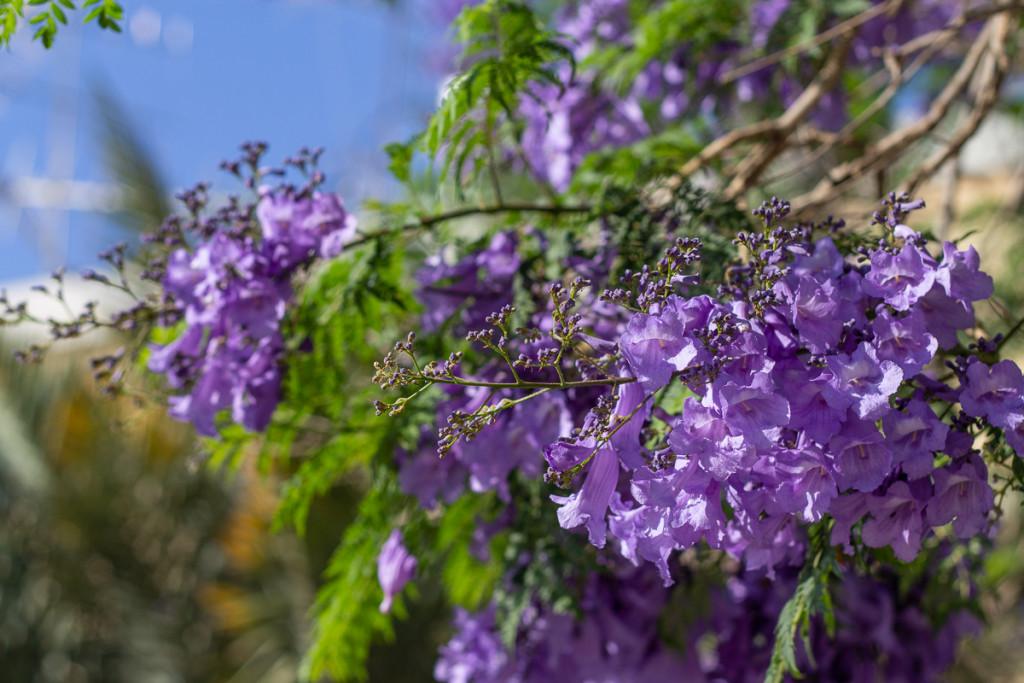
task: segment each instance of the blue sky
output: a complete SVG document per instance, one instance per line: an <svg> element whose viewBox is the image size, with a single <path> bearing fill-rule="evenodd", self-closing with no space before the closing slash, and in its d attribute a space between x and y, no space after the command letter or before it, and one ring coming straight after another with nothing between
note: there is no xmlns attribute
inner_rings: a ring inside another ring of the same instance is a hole
<svg viewBox="0 0 1024 683"><path fill-rule="evenodd" d="M92 26L65 28L52 51L46 51L23 31L7 53L0 53L0 184L26 178L54 178L96 182L99 189L106 180L96 134L98 122L92 89L100 85L115 95L173 187L178 188L203 179L231 184L216 168L220 160L234 155L238 143L251 138L270 141L272 155L279 159L303 145L326 147L324 166L331 184L355 204L359 198L388 191L382 144L405 137L422 125L436 97L439 73L432 67L442 36L421 5L395 9L375 0L126 0L127 24L123 35L108 34ZM94 254L120 237L111 216L87 211L54 211L14 206L8 194L0 193L0 281L23 278L65 264L78 268L94 262Z"/></svg>

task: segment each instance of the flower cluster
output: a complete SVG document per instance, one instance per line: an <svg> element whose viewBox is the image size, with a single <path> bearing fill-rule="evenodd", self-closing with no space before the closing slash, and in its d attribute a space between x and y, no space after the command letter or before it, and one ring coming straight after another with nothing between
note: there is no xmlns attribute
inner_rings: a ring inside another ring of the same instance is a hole
<svg viewBox="0 0 1024 683"><path fill-rule="evenodd" d="M513 278L521 265L514 233L498 233L483 250L472 253L455 263L446 262L444 253L429 258L417 274L418 294L424 308L423 326L432 332L451 319L458 310L462 327L474 330L485 325L487 317L511 303Z"/></svg>
<svg viewBox="0 0 1024 683"><path fill-rule="evenodd" d="M617 341L623 358L638 383L617 388L618 415L632 415L633 425L602 443L578 438L557 440L545 450L549 466L561 472L585 466L582 486L568 497L555 497L563 527L585 526L594 545L603 546L610 533L619 552L633 562L653 561L667 584L673 580L668 558L675 551L703 543L743 559L748 570L800 562L804 553L799 525L834 518L833 542L850 546L850 529L866 518L860 538L869 547L890 546L900 559L911 561L932 529L952 522L956 534L965 539L983 530L993 499L985 466L972 446L979 420L1004 429L1014 441L1024 389L1019 369L1009 360L990 367L974 357L955 368L959 388L940 383L927 368L939 350L957 346L957 331L973 326L973 302L992 295L992 280L980 270L976 251L946 244L939 260L926 251L921 237L902 224L905 213L921 205L890 196L886 214L877 216L885 237L856 264L844 259L829 235L813 243L796 241L802 231L773 226L780 216L769 211L762 236L739 235L738 241L757 248L748 270L755 274L729 298L670 296L647 313L634 314ZM635 410L674 382L683 382L689 394L664 443L647 449L643 427L650 410ZM959 407L949 425L939 417Z"/></svg>
<svg viewBox="0 0 1024 683"><path fill-rule="evenodd" d="M513 652L506 648L499 635L493 607L474 614L460 610L456 615L454 637L442 647L435 671L436 679L449 683L628 681L729 681L761 683L770 660L774 626L795 584L792 572L771 582L755 572L732 577L697 599L705 607L694 609L685 628L686 648L668 648L657 633L659 615L671 608L672 593L657 586L657 577L645 571L630 570L589 583L579 619L538 607L529 609ZM828 637L823 628L807 641L811 650L799 652L803 670L812 674L810 680L868 682L881 680L909 683L937 680L952 662L958 640L977 631L979 622L967 609L955 610L936 631L920 604L928 587L936 584L933 570L909 587L901 587L894 573L872 578L848 575L835 590L835 637ZM682 589L702 592L709 588L684 585Z"/></svg>
<svg viewBox="0 0 1024 683"><path fill-rule="evenodd" d="M659 639L657 617L667 602L668 594L648 572L634 571L623 576L592 579L587 586L581 606L585 616L577 622L572 615L554 612L540 605L530 606L523 618L521 639L516 642L514 654L506 649L498 633L493 607L474 614L459 610L455 619L456 634L441 650L435 669L436 680L448 683L499 683L509 681L536 683L551 681L624 681L697 680L700 671L692 652L686 656L667 647Z"/></svg>
<svg viewBox="0 0 1024 683"><path fill-rule="evenodd" d="M180 197L193 213L190 221L172 217L151 240L171 249L168 256L151 265L150 277L160 281L165 299L164 315L168 322L181 321L182 330L173 342L152 348L148 369L165 377L174 394L170 399L170 413L178 419L192 422L200 434L216 435L216 416L229 409L233 421L254 432L265 429L279 400L284 347L281 326L293 294L292 279L316 258L334 258L355 232L355 218L346 212L339 197L316 189L320 174L313 172L307 187L254 187L258 195L250 204L233 200L207 217L202 215L208 200L203 186ZM257 174L263 146L248 146L246 162ZM307 153L290 163L308 171L318 153ZM228 164L228 170L240 175L240 163Z"/></svg>
<svg viewBox="0 0 1024 683"><path fill-rule="evenodd" d="M532 170L557 188L564 189L583 160L590 152L627 145L689 120L703 117L716 128L744 106L779 93L786 107L802 93L800 70L791 70L774 61L730 79L723 78L750 60L750 49L765 51L772 39L796 20L797 5L789 0L758 0L749 3L748 15L729 30L709 25L710 44L681 42L671 55L661 55L644 65L624 89L608 83L606 68L584 68L570 81L570 69L563 69L564 91L547 84L537 87L536 97L524 97L520 113L527 122L523 145ZM603 0L572 3L557 16L556 27L566 37L578 64L594 63L594 54L611 49L628 55L646 47L635 42L643 39L642 19L667 4L659 1L637 3L626 0ZM939 0L901 5L895 12L882 12L859 27L847 58L850 68L880 66L882 49L903 43L946 25L960 11L957 3ZM824 93L811 115L813 123L824 130L837 131L848 120L846 99L840 87ZM724 12L707 11L707 22L722 21ZM826 15L824 23L836 23L840 18Z"/></svg>
<svg viewBox="0 0 1024 683"><path fill-rule="evenodd" d="M755 680L764 674L775 621L809 552L808 527L815 526L836 552L864 557L884 547L906 562L950 539L970 540L990 529L994 496L982 451L985 438L999 438L1019 450L1024 432L1024 378L1009 359L990 363L1003 340L976 339L974 305L994 290L975 250L946 243L936 250L904 221L924 203L892 194L874 217L870 232L850 233L842 221L788 225L789 204L774 198L755 211L764 228L735 236L747 259L731 265L716 290L688 272L699 266L699 242L679 237L659 262L612 283L606 270L595 275L613 286L599 294L557 285L525 329L512 330L508 304L484 319L495 329L469 332L469 338L497 356L466 376L461 354L437 368L407 373L405 381L441 384L438 424L484 413L488 418L452 441L446 458L436 459L433 436L424 429L420 451L399 455L399 480L426 508L451 501L466 491L496 491L507 501L512 476L536 478L542 451L549 481L574 490L552 497L561 528L584 531L616 578L607 581L613 592L643 585L644 600L662 595L648 613L629 616L642 599L583 598L581 622L538 604L522 623L515 658L500 642L495 610L457 616L457 636L443 649L436 673L444 681L581 680L579 652L593 650L613 681L672 676L696 680ZM834 597L843 613L835 640L816 632L812 651L801 654L826 679L872 680L883 673L892 680L932 680L950 661L935 648L958 639L974 627L966 612L928 623L913 600L877 579L844 572ZM734 577L716 599L721 613L701 625L716 641L716 652L701 659L662 650L663 642L646 631L662 612L664 593L647 585L653 575L667 586L692 579L680 553L709 549L736 560ZM503 237L459 264L473 264L467 302L447 307L456 318L476 309L475 292L493 310L485 268ZM882 628L864 633L861 605L867 597L887 609ZM895 641L914 637L920 646L896 653ZM481 530L483 541L510 523L507 519ZM601 592L597 579L584 596ZM462 319L479 323L482 312Z"/></svg>

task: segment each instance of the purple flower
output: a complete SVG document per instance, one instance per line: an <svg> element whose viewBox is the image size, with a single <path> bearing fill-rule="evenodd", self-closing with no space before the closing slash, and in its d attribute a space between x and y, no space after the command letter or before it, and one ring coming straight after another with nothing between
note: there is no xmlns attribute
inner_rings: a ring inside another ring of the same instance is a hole
<svg viewBox="0 0 1024 683"><path fill-rule="evenodd" d="M793 295L791 321L807 344L813 352L822 353L835 346L838 342L843 329L844 321L839 314L840 303L838 299L835 285L829 280L819 282L808 277L801 279Z"/></svg>
<svg viewBox="0 0 1024 683"><path fill-rule="evenodd" d="M836 498L831 505L829 512L834 519L834 523L830 538L832 545L837 546L843 546L847 553L852 553L853 549L850 540L851 530L868 512L869 508L868 495L863 493L851 492Z"/></svg>
<svg viewBox="0 0 1024 683"><path fill-rule="evenodd" d="M260 432L266 428L280 399L280 389L281 379L279 361L282 350L282 341L276 336L260 339L256 344L256 348L251 351L252 355L237 368L238 374L235 381L244 383L245 391L233 391L232 402L232 417L234 421L252 432Z"/></svg>
<svg viewBox="0 0 1024 683"><path fill-rule="evenodd" d="M810 254L802 255L795 259L791 269L792 274L800 278L811 277L819 281L838 279L844 272L845 262L834 242L830 237L823 237L815 243L813 250Z"/></svg>
<svg viewBox="0 0 1024 683"><path fill-rule="evenodd" d="M833 386L831 373L807 368L802 362L791 360L776 366L775 372L780 393L788 398L791 412L789 427L806 431L807 435L821 444L826 444L841 428L853 399Z"/></svg>
<svg viewBox="0 0 1024 683"><path fill-rule="evenodd" d="M722 487L700 467L695 459L677 458L673 466L656 472L646 468L635 471L631 485L631 492L639 507L617 511L613 526L614 532L634 558L638 557L654 563L667 585L673 582L666 559L675 548L689 548L703 540L713 547L721 547L725 537L727 521L721 505Z"/></svg>
<svg viewBox="0 0 1024 683"><path fill-rule="evenodd" d="M712 482L702 493L682 496L677 500L676 507L670 511L668 520L673 538L680 548L689 548L704 540L712 547L719 547L724 539L727 521L721 505L721 488L717 482Z"/></svg>
<svg viewBox="0 0 1024 683"><path fill-rule="evenodd" d="M394 529L383 545L377 560L378 574L378 580L384 594L380 607L381 612L386 613L390 611L394 598L414 576L417 565L417 559L409 553L403 544L402 535L398 529Z"/></svg>
<svg viewBox="0 0 1024 683"><path fill-rule="evenodd" d="M618 460L611 448L601 448L594 456L589 465L586 478L580 490L566 497L558 496L551 496L552 501L561 505L557 513L559 524L564 529L572 529L582 525L586 526L591 544L599 548L604 547L607 529L605 516L618 480L619 466Z"/></svg>
<svg viewBox="0 0 1024 683"><path fill-rule="evenodd" d="M609 441L611 446L624 466L630 469L635 469L644 465L645 461L642 454L641 433L650 413L650 405L640 406L647 401L647 396L642 387L638 382L620 385L614 413L619 419L632 415L628 422L618 428Z"/></svg>
<svg viewBox="0 0 1024 683"><path fill-rule="evenodd" d="M967 369L963 389L960 395L961 404L965 413L974 417L985 418L994 423L1002 423L1010 412L1018 412L1024 405L1024 378L1019 367L1011 360L1002 360L991 367L973 358Z"/></svg>
<svg viewBox="0 0 1024 683"><path fill-rule="evenodd" d="M924 316L919 310L914 310L899 318L883 308L872 324L872 330L875 336L873 344L879 359L893 362L902 369L904 377L911 377L921 372L934 356L938 348L938 340L932 335L928 333Z"/></svg>
<svg viewBox="0 0 1024 683"><path fill-rule="evenodd" d="M958 250L952 242L944 242L943 247L943 259L936 280L950 297L965 302L971 302L986 299L992 295L994 289L992 278L980 270L980 257L972 245L965 251Z"/></svg>
<svg viewBox="0 0 1024 683"><path fill-rule="evenodd" d="M192 249L178 249L169 256L163 282L165 293L187 325L178 339L165 346L153 348L149 366L152 371L166 375L170 387L184 393L171 397L171 416L193 422L199 434L215 436L218 414L231 407L231 420L251 431L265 430L280 399L285 344L281 332L282 321L293 296L291 277L323 252L323 242L328 239L346 241L354 233L355 224L336 196L319 193L302 198L289 191L263 193L256 208L261 235L253 235L222 215L211 222L210 236Z"/></svg>
<svg viewBox="0 0 1024 683"><path fill-rule="evenodd" d="M549 400L534 400L518 406L481 431L472 441L459 443L451 453L468 469L471 490L478 492L495 490L503 500L509 500L508 477L514 470L528 477L541 474L542 462L539 456L546 445L570 431L571 427L562 397L551 396Z"/></svg>
<svg viewBox="0 0 1024 683"><path fill-rule="evenodd" d="M562 192L568 187L573 174L588 153L602 148L626 145L650 133L640 101L639 88L624 96L606 93L592 83L589 76L579 75L569 83L570 69L564 66L559 75L565 84L562 89L550 84L534 87L532 96L522 98L520 110L527 124L523 137L523 147L532 172ZM577 51L578 58L586 48L582 44ZM573 30L568 33L580 35L581 31ZM598 26L609 25L597 21Z"/></svg>
<svg viewBox="0 0 1024 683"><path fill-rule="evenodd" d="M751 44L754 48L761 49L767 44L771 31L790 5L790 0L765 0L760 2L753 3L750 10L751 38Z"/></svg>
<svg viewBox="0 0 1024 683"><path fill-rule="evenodd" d="M919 551L923 532L923 505L913 494L907 483L897 480L891 484L883 495L876 495L868 497L868 508L872 517L863 525L862 536L865 544L870 547L879 548L887 545L892 547L897 557L905 562L913 561Z"/></svg>
<svg viewBox="0 0 1024 683"><path fill-rule="evenodd" d="M614 494L608 520L609 530L617 542L618 550L621 555L635 565L641 560L654 564L665 586L672 585L674 580L667 560L676 546L666 519L665 510L643 505L631 507L622 502L618 494Z"/></svg>
<svg viewBox="0 0 1024 683"><path fill-rule="evenodd" d="M935 472L935 495L927 505L926 512L928 523L935 528L953 522L953 530L959 538L966 539L978 534L985 528L988 513L991 509L994 501L994 494L987 481L987 469L983 461L976 456L970 456L958 465L952 465Z"/></svg>
<svg viewBox="0 0 1024 683"><path fill-rule="evenodd" d="M714 355L722 358L725 362L721 369L719 377L733 380L742 384L752 373L767 372L773 368L776 362L768 352L768 345L764 334L750 328L741 332L729 343L724 348L720 348Z"/></svg>
<svg viewBox="0 0 1024 683"><path fill-rule="evenodd" d="M562 439L549 443L544 449L544 457L550 467L557 472L565 472L582 463L592 454L597 446L596 439L589 438L581 440Z"/></svg>
<svg viewBox="0 0 1024 683"><path fill-rule="evenodd" d="M189 393L172 396L168 399L170 416L180 420L192 422L197 432L204 436L217 436L216 419L217 414L231 405L233 385L233 378L225 358L221 355L216 356L208 355L203 364L204 370L192 387Z"/></svg>
<svg viewBox="0 0 1024 683"><path fill-rule="evenodd" d="M417 498L423 508L431 508L438 502L451 503L464 490L467 470L455 457L438 458L435 436L432 429L424 425L421 431L419 448L415 452L408 453L400 449L395 453L398 464L398 481L403 492Z"/></svg>
<svg viewBox="0 0 1024 683"><path fill-rule="evenodd" d="M204 341L204 327L200 325L189 325L177 339L162 347L154 346L151 350L147 366L149 370L155 373L165 375L170 386L174 389L182 389L192 377L194 370L193 366L207 350Z"/></svg>
<svg viewBox="0 0 1024 683"><path fill-rule="evenodd" d="M488 609L474 615L461 608L456 608L454 622L455 636L442 647L434 669L434 679L448 683L496 683L509 680L508 664L510 658L501 641L494 622L494 609Z"/></svg>
<svg viewBox="0 0 1024 683"><path fill-rule="evenodd" d="M975 320L971 303L958 300L951 297L945 292L941 286L935 285L917 304L917 308L923 313L927 331L937 339L941 348L948 349L955 347L958 343L957 332L974 326Z"/></svg>
<svg viewBox="0 0 1024 683"><path fill-rule="evenodd" d="M926 255L909 241L896 254L881 249L871 254L871 267L864 279L863 286L865 293L882 299L897 310L905 311L932 288L936 276L934 267L925 260Z"/></svg>
<svg viewBox="0 0 1024 683"><path fill-rule="evenodd" d="M638 313L631 318L619 342L622 353L635 377L640 381L644 389L649 393L667 384L674 372L684 370L702 361L707 354L701 341L693 337L693 332L703 329L714 306L709 297L701 296L691 299L669 298L657 313L649 314Z"/></svg>
<svg viewBox="0 0 1024 683"><path fill-rule="evenodd" d="M732 436L726 421L691 397L685 401L682 416L674 425L668 437L669 446L675 454L691 457L696 465L715 479L724 480L742 468L750 465L754 452L741 436Z"/></svg>
<svg viewBox="0 0 1024 683"><path fill-rule="evenodd" d="M817 522L829 509L832 502L838 495L837 485L819 450L806 445L802 448L779 451L776 455L774 469L779 480L775 490L775 501L783 511L793 514L799 514L805 522Z"/></svg>
<svg viewBox="0 0 1024 683"><path fill-rule="evenodd" d="M356 228L356 219L346 212L340 199L334 194L316 192L310 197L299 197L289 192L264 193L257 207L257 216L262 228L265 247L276 272L287 272L316 255L332 258L338 255L346 243L354 237Z"/></svg>
<svg viewBox="0 0 1024 683"><path fill-rule="evenodd" d="M441 254L430 257L416 275L419 285L418 296L424 307L423 324L427 330L436 330L459 311L461 327L471 329L484 328L486 317L512 302L512 283L520 265L515 233L497 233L483 250L470 254L453 264L447 263Z"/></svg>
<svg viewBox="0 0 1024 683"><path fill-rule="evenodd" d="M892 470L892 453L884 438L871 421L851 419L844 425L842 430L829 442L829 451L833 454L835 477L840 489L845 490L851 488L865 492L870 492L879 486Z"/></svg>
<svg viewBox="0 0 1024 683"><path fill-rule="evenodd" d="M927 476L932 472L935 452L944 449L949 429L934 413L926 401L915 399L910 402L905 412L891 411L883 418L883 428L886 435L886 439L892 450L895 462L911 480Z"/></svg>
<svg viewBox="0 0 1024 683"><path fill-rule="evenodd" d="M1004 431L1007 442L1019 457L1024 457L1024 412L1012 412L1003 417L999 425Z"/></svg>
<svg viewBox="0 0 1024 683"><path fill-rule="evenodd" d="M767 374L753 375L748 386L739 386L731 382L724 385L715 395L716 401L730 430L743 436L756 446L766 446L778 436L779 428L788 424L790 417L790 407L788 401L776 392Z"/></svg>
<svg viewBox="0 0 1024 683"><path fill-rule="evenodd" d="M851 355L842 354L828 357L827 364L833 375L832 386L854 399L854 408L858 417L869 419L877 418L889 408L889 398L895 393L903 379L903 372L894 362L886 360L879 361L873 348L866 343L861 343Z"/></svg>

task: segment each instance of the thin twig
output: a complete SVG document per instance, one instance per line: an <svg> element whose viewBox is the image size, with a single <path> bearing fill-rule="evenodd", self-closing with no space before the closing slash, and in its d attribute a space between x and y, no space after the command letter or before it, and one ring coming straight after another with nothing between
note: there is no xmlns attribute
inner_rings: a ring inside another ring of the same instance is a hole
<svg viewBox="0 0 1024 683"><path fill-rule="evenodd" d="M834 39L854 31L867 22L881 15L896 9L902 4L904 0L891 0L875 6L838 24L807 40L752 61L729 71L724 74L721 80L722 84L727 84L794 56L818 47Z"/></svg>
<svg viewBox="0 0 1024 683"><path fill-rule="evenodd" d="M507 202L488 206L463 207L430 216L425 216L417 220L395 228L387 228L364 233L355 239L347 243L346 247L350 248L401 232L410 232L428 229L441 223L477 215L493 215L507 213L532 213L556 215L571 214L587 214L594 211L594 207L587 205L541 205L526 203Z"/></svg>
<svg viewBox="0 0 1024 683"><path fill-rule="evenodd" d="M903 191L913 193L919 185L939 170L942 166L955 157L963 146L974 134L997 102L1002 83L1009 68L1009 58L1007 54L1007 44L1010 26L1010 14L1004 13L991 19L992 30L988 42L988 50L978 70L979 83L973 105L968 116L955 130L945 145L934 153L919 166L912 178L905 183Z"/></svg>
<svg viewBox="0 0 1024 683"><path fill-rule="evenodd" d="M815 107L825 93L834 86L842 72L845 59L851 42L856 33L856 25L839 37L823 67L815 79L775 122L772 139L756 147L744 160L735 171L733 178L724 191L724 196L728 199L733 199L742 194L754 184L767 167L786 147L789 138L797 127Z"/></svg>
<svg viewBox="0 0 1024 683"><path fill-rule="evenodd" d="M423 379L428 382L463 386L486 387L497 389L563 389L584 388L619 385L632 383L638 381L633 377L611 377L603 379L587 380L575 380L552 382L522 381L506 382L496 382L480 380L471 380L454 376L444 376L424 375Z"/></svg>
<svg viewBox="0 0 1024 683"><path fill-rule="evenodd" d="M962 64L936 98L927 112L918 120L883 137L868 148L862 156L836 167L811 191L793 200L793 214L797 215L827 203L836 197L841 190L854 179L861 178L879 169L889 166L899 154L933 130L944 118L958 97L965 91L989 48L994 20L990 19L969 50Z"/></svg>

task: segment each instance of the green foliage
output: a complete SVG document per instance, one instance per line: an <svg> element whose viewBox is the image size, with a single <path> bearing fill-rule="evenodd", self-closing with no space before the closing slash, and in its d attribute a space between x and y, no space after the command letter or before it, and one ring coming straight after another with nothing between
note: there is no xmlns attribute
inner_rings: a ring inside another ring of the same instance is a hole
<svg viewBox="0 0 1024 683"><path fill-rule="evenodd" d="M503 644L512 651L515 647L522 618L527 609L534 603L542 604L557 612L578 614L584 581L599 569L592 548L583 536L561 534L555 517L545 505L552 488L541 481L513 480L513 497L518 504L516 526L508 532L503 560L507 570L505 580L495 593L496 617Z"/></svg>
<svg viewBox="0 0 1024 683"><path fill-rule="evenodd" d="M525 4L518 0L487 0L479 5L465 8L456 21L457 36L463 46L462 61L469 66L450 82L442 101L423 135L422 148L432 160L444 152L440 170L444 177L454 166L456 185L462 186L466 165L471 161L478 170L493 152L501 120L515 121L517 105L532 83L545 83L563 87L556 68L561 63L573 63L572 52L561 44Z"/></svg>
<svg viewBox="0 0 1024 683"><path fill-rule="evenodd" d="M683 45L687 45L694 56L699 56L702 52L731 35L740 21L746 16L745 3L741 0L718 0L714 2L703 0L669 0L647 10L637 22L626 44L614 44L597 51L587 62L601 71L610 84L622 90L627 89L638 75L653 61L667 59Z"/></svg>
<svg viewBox="0 0 1024 683"><path fill-rule="evenodd" d="M640 186L656 178L669 176L675 173L683 163L697 154L703 148L699 136L686 127L678 126L645 138L635 143L623 147L599 150L587 155L573 176L572 187L573 192L585 193L612 182L626 186Z"/></svg>
<svg viewBox="0 0 1024 683"><path fill-rule="evenodd" d="M68 12L80 9L90 10L83 19L83 23L95 22L103 29L120 32L123 18L123 7L115 0L85 0L79 9L73 0L0 0L0 45L9 46L11 40L26 17L29 24L35 27L33 38L40 41L47 49L53 46L60 25L68 25Z"/></svg>
<svg viewBox="0 0 1024 683"><path fill-rule="evenodd" d="M491 545L489 558L485 563L473 555L471 548L475 529L480 523L494 514L497 509L497 497L492 493L482 495L468 494L461 496L446 508L438 529L434 550L443 554L442 580L450 604L472 610L480 609L491 597L503 570L501 560L505 537L498 537Z"/></svg>
<svg viewBox="0 0 1024 683"><path fill-rule="evenodd" d="M802 677L797 661L797 636L799 632L805 655L811 659L812 653L810 634L813 617L821 616L830 637L835 633L835 620L829 584L838 571L829 539L830 523L820 522L808 529L809 541L809 551L794 594L784 605L775 627L775 640L769 665L765 678L766 683L782 683L787 674L797 678Z"/></svg>
<svg viewBox="0 0 1024 683"><path fill-rule="evenodd" d="M0 0L0 44L7 46L15 33L19 22L23 16L24 6L24 0Z"/></svg>
<svg viewBox="0 0 1024 683"><path fill-rule="evenodd" d="M404 184L408 184L411 180L411 168L414 152L414 145L416 141L415 138L407 143L391 143L385 146L385 151L389 157L389 170L395 178Z"/></svg>
<svg viewBox="0 0 1024 683"><path fill-rule="evenodd" d="M308 457L287 480L283 486L282 497L276 519L276 526L290 525L300 534L304 536L310 508L316 498L325 494L333 487L339 478L357 466L365 465L378 448L381 435L381 428L362 424L367 416L360 416L354 424L337 433Z"/></svg>
<svg viewBox="0 0 1024 683"><path fill-rule="evenodd" d="M304 665L304 677L315 680L327 675L338 681L366 680L365 662L375 639L393 637L392 617L378 610L383 596L377 577L377 557L388 535L403 513L416 514L416 509L400 491L394 473L386 468L375 468L373 485L360 505L357 517L345 531L325 573L325 582L318 595L316 605L316 624L313 642ZM400 599L394 604L394 611L400 616L405 612Z"/></svg>
<svg viewBox="0 0 1024 683"><path fill-rule="evenodd" d="M121 32L120 23L123 19L123 9L119 2L115 0L86 0L83 4L83 9L90 9L83 21L87 23L95 21L102 29L111 30L115 32Z"/></svg>
<svg viewBox="0 0 1024 683"><path fill-rule="evenodd" d="M665 248L665 244L676 236L699 237L703 243L700 274L704 282L721 282L724 275L724 268L737 255L731 239L738 231L750 228L750 218L729 202L722 201L711 194L688 183L683 183L675 187L667 186L655 192L656 198L637 198L627 189L609 188L601 201L620 207L607 218L620 253L612 277L619 277L625 269L637 270L645 264L656 261Z"/></svg>

